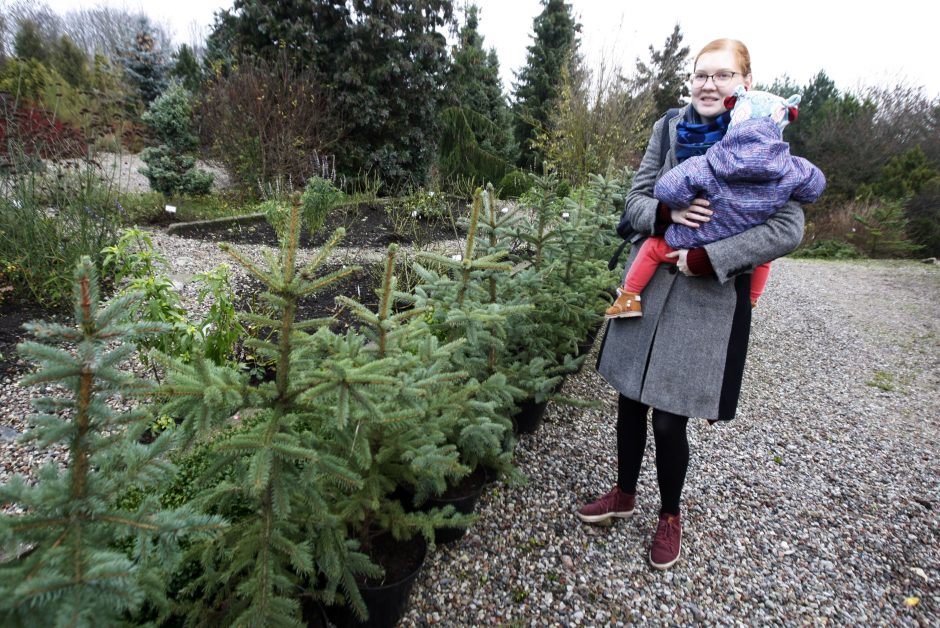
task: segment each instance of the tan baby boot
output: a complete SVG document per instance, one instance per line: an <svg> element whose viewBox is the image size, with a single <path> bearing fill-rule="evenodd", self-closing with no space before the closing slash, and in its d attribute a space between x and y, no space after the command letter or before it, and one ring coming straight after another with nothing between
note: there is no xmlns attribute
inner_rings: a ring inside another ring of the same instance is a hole
<svg viewBox="0 0 940 628"><path fill-rule="evenodd" d="M633 317L642 317L641 296L635 293L623 291L618 291L618 296L615 302L605 311L605 319Z"/></svg>

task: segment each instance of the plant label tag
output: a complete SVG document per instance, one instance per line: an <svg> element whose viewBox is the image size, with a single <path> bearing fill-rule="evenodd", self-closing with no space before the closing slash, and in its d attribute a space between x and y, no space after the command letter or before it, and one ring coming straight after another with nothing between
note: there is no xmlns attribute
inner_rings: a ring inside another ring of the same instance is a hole
<svg viewBox="0 0 940 628"><path fill-rule="evenodd" d="M166 205L164 210L168 213L176 213L177 209L175 206L170 205Z"/></svg>

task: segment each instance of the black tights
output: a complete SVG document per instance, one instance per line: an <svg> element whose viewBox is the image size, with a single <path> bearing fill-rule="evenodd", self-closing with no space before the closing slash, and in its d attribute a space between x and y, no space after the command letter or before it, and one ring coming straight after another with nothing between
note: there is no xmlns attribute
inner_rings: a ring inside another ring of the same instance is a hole
<svg viewBox="0 0 940 628"><path fill-rule="evenodd" d="M652 420L655 444L657 475L661 497L662 512L679 515L679 502L688 466L689 450L686 430L688 418L653 408ZM648 406L620 395L618 405L617 437L618 453L618 486L626 493L635 493L646 444Z"/></svg>

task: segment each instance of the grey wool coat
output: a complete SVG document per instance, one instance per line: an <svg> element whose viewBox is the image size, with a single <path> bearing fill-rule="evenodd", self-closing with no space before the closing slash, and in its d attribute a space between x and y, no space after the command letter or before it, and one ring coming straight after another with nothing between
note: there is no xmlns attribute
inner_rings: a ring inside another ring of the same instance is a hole
<svg viewBox="0 0 940 628"><path fill-rule="evenodd" d="M791 200L765 222L734 236L704 246L716 275L705 277L688 277L678 272L675 264L661 264L642 294L643 317L613 319L608 323L597 362L598 372L622 395L655 408L683 416L727 420L735 415L749 336L751 310L749 298L750 273L756 266L789 253L799 245L803 235L804 217L800 206ZM634 228L641 233L650 234L654 231L658 202L653 196L653 189L659 177L677 164L674 152L677 125L687 111L688 106L669 122L670 147L660 172L662 118L655 124L649 144L626 200L626 213ZM631 265L640 246L636 242L626 263Z"/></svg>

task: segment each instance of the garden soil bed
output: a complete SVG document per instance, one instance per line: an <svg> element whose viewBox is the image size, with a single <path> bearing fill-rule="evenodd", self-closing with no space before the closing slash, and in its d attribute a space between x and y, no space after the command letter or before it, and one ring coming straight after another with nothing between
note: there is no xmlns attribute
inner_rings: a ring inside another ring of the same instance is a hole
<svg viewBox="0 0 940 628"><path fill-rule="evenodd" d="M331 212L322 228L312 235L305 230L301 233L300 244L301 248L315 248L323 245L339 226L345 228L346 233L340 244L345 247L383 248L392 243L410 244L422 241L427 242L454 239L464 232L458 226L456 231L450 220L417 220L416 233L403 230L397 232L383 205L360 205L352 207L342 207ZM267 221L262 220L248 224L194 224L175 231L180 237L237 244L278 246L276 232ZM467 215L466 206L460 203L454 210L455 216Z"/></svg>
<svg viewBox="0 0 940 628"><path fill-rule="evenodd" d="M299 304L295 320L299 321L334 316L338 320L330 326L334 331L341 332L351 327L356 329L360 324L343 305L336 303L336 297L342 295L354 299L373 311L377 308L379 300L375 290L380 286L382 267L378 265L370 265L325 287L321 290L303 299ZM257 297L267 288L262 282L249 275L235 287L235 308L241 312L259 312L259 307L266 305ZM338 265L324 265L316 276L324 276L342 268Z"/></svg>
<svg viewBox="0 0 940 628"><path fill-rule="evenodd" d="M17 375L25 371L29 366L19 355L16 348L17 344L30 338L22 324L35 320L60 321L65 317L65 313L45 310L33 304L13 303L0 304L0 378L10 375Z"/></svg>

